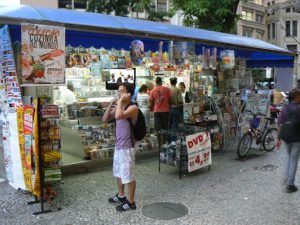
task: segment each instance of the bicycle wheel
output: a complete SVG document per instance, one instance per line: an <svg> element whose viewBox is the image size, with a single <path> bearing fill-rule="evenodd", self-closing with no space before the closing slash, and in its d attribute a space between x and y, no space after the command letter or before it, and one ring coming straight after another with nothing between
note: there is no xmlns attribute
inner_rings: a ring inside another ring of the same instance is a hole
<svg viewBox="0 0 300 225"><path fill-rule="evenodd" d="M270 128L266 133L263 138L263 142L262 140L264 150L268 152L269 152L275 149L276 145L276 142L278 134L278 129L276 128Z"/></svg>
<svg viewBox="0 0 300 225"><path fill-rule="evenodd" d="M253 138L251 133L249 132L248 132L244 134L240 140L239 144L238 145L237 153L239 158L241 158L245 156L246 156L246 155L249 151L251 147Z"/></svg>

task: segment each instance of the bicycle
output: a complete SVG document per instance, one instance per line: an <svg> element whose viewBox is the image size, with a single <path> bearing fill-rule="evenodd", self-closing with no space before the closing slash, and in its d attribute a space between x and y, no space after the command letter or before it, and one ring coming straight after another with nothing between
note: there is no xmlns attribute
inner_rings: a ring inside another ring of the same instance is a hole
<svg viewBox="0 0 300 225"><path fill-rule="evenodd" d="M238 145L237 154L239 158L245 157L251 148L254 136L256 139L256 144L262 144L265 151L269 152L275 149L278 133L278 129L274 127L269 127L269 122L270 124L274 123L274 119L263 114L259 113L256 114L251 111L247 110L246 111L251 113L252 115L252 119L250 123L250 127L249 129L241 138ZM259 128L259 123L261 122L261 118L265 117L266 121L262 131Z"/></svg>

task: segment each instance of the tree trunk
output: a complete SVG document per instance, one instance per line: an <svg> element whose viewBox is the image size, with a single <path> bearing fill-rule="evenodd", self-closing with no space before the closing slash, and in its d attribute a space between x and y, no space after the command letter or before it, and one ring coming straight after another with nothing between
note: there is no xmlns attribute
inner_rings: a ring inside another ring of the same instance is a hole
<svg viewBox="0 0 300 225"><path fill-rule="evenodd" d="M223 32L227 33L231 33L230 32L235 24L236 13L237 11L240 0L235 0L232 4L231 10L232 8L232 14L228 14L228 15L225 19L223 26L224 28L223 27Z"/></svg>

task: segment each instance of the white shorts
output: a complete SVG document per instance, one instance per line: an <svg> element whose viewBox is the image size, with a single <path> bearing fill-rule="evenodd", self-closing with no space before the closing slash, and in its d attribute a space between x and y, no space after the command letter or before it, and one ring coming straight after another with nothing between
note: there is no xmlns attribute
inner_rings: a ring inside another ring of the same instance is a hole
<svg viewBox="0 0 300 225"><path fill-rule="evenodd" d="M115 149L114 153L113 162L113 175L116 177L121 179L122 183L122 184L126 184L132 182L136 180L135 169L135 154L136 150L132 148L133 149L125 149L119 150Z"/></svg>

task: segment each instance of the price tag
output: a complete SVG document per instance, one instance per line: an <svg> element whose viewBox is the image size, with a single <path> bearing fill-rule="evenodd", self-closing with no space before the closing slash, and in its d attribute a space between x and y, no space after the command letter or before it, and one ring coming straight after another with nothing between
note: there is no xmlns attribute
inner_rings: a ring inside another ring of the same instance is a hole
<svg viewBox="0 0 300 225"><path fill-rule="evenodd" d="M211 164L211 143L210 136L209 132L201 132L196 134L188 136L187 135L186 142L188 150L188 171L190 172L201 168L207 166Z"/></svg>

